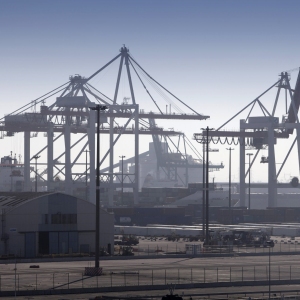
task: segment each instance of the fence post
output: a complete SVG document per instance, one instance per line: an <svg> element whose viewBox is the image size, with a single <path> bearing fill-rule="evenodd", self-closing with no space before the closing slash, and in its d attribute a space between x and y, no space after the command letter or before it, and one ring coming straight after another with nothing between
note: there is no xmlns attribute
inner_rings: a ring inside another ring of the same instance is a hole
<svg viewBox="0 0 300 300"><path fill-rule="evenodd" d="M153 285L153 268L152 270L152 287Z"/></svg>
<svg viewBox="0 0 300 300"><path fill-rule="evenodd" d="M126 274L124 270L124 285L126 288Z"/></svg>
<svg viewBox="0 0 300 300"><path fill-rule="evenodd" d="M166 284L166 268L165 270L165 286Z"/></svg>

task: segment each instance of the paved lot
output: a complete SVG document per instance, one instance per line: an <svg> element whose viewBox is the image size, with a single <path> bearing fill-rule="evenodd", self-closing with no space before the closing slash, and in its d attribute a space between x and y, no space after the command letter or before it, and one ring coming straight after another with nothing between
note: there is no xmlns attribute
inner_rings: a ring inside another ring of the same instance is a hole
<svg viewBox="0 0 300 300"><path fill-rule="evenodd" d="M84 268L94 265L93 257L88 261L67 262L63 261L59 262L17 263L0 263L0 291L14 290L16 283L16 290L34 290L79 288L111 286L166 284L196 283L224 281L228 282L233 281L268 280L269 248L244 248L235 249L236 253L233 257L195 258L164 258L160 252L149 251L149 255L156 255L153 259L148 258L113 260L101 260L100 264L103 269L103 277L89 277L83 276ZM277 280L300 279L300 255L276 255L271 252L271 280ZM159 249L168 248L170 252L184 250L186 241L170 242L163 240L142 240L138 248L146 250L148 256L148 249ZM293 240L279 238L273 250L274 252L283 251L300 251L300 246ZM20 299L88 299L99 294L48 296L39 297L20 297ZM252 253L255 252L265 252L266 256L239 256L243 253ZM168 292L164 291L151 291L151 295L160 297ZM125 295L139 295L144 296L149 293L137 292L126 292ZM199 290L186 290L179 293L192 294L199 294ZM29 267L34 264L40 267L36 270ZM119 293L105 293L111 296L118 296ZM135 255L141 256L143 252L139 251ZM206 292L216 292L215 288ZM218 288L218 292L227 288ZM285 287L276 287L280 289Z"/></svg>

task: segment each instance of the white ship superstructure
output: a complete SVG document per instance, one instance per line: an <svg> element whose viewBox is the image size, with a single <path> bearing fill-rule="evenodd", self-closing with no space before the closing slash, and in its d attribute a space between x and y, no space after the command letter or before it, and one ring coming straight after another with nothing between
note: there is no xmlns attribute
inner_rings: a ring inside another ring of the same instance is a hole
<svg viewBox="0 0 300 300"><path fill-rule="evenodd" d="M0 171L0 191L5 192L19 192L23 191L24 179L24 165L19 163L16 157L9 156L5 156L1 158Z"/></svg>

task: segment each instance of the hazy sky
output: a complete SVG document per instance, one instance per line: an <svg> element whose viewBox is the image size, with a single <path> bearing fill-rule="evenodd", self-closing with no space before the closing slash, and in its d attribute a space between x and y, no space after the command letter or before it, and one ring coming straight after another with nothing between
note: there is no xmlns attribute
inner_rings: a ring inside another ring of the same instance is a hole
<svg viewBox="0 0 300 300"><path fill-rule="evenodd" d="M219 1L135 0L110 1L94 0L48 0L0 0L0 34L1 44L0 57L1 117L68 81L69 75L80 74L87 77L118 54L122 45L126 44L134 58L157 80L196 111L210 116L210 121L192 122L157 121L158 125L184 131L189 138L202 127L208 126L217 128L276 81L280 72L292 69L300 66L299 55L300 2L291 0L281 1L272 0L256 1ZM17 154L22 154L22 138L19 133L16 137L0 140L0 156L7 155L11 151ZM211 160L215 163L225 162L226 168L213 174L217 181L226 181L228 177L228 150L220 146L220 153L211 155ZM295 154L294 159L282 172L281 180L287 180L292 176L298 176L298 165ZM266 180L267 166L257 163L253 168L252 177L254 181ZM233 180L239 180L238 158L238 146L233 159ZM278 142L277 162L281 162L287 150L286 143ZM147 110L150 99L137 99L141 108ZM226 127L229 129L238 129L240 117ZM270 109L275 94L274 93L263 102ZM115 77L112 71L108 71L103 76L112 78L111 87L115 84ZM147 150L148 140L141 138L141 150ZM101 78L92 82L96 88L102 89ZM293 72L291 81L293 86L298 72ZM122 148L116 155L127 154ZM284 112L283 108L277 115L280 119ZM196 147L200 146L193 141Z"/></svg>

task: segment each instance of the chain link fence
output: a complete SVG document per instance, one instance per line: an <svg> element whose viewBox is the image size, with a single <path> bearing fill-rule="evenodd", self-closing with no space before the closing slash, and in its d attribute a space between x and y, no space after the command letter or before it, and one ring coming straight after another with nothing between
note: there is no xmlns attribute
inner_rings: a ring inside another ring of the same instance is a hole
<svg viewBox="0 0 300 300"><path fill-rule="evenodd" d="M229 267L193 268L189 269L181 268L158 269L134 270L127 270L115 272L106 271L100 276L84 276L83 273L35 273L29 272L25 274L18 273L5 275L0 275L0 292L4 291L41 290L54 289L89 288L110 287L159 285L176 284L214 283L229 282L264 281L269 280L269 265L265 266ZM271 265L271 280L287 281L300 280L300 266L293 266Z"/></svg>

